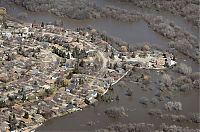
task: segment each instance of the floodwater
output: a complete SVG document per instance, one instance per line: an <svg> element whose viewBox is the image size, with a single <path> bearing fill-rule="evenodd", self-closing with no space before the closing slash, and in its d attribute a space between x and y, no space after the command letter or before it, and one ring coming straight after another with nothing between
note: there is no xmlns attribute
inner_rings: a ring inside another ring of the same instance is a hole
<svg viewBox="0 0 200 132"><path fill-rule="evenodd" d="M115 101L110 103L100 102L94 107L90 106L82 111L74 113L61 117L47 121L47 122L36 130L36 131L40 132L47 131L76 131L74 132L83 131L92 131L103 128L107 127L109 125L117 123L126 123L124 124L131 123L139 123L143 122L148 123L152 123L158 126L164 121L155 118L150 116L147 114L149 109L154 108L161 108L161 110L164 106L164 102L161 102L159 106L149 105L148 107L144 106L143 105L138 103L139 98L143 97L143 96L148 98L149 99L153 98L153 91L156 89L145 91L144 91L137 85L132 83L125 80L126 85L124 86L125 85L120 86L120 84L117 84L114 91L117 96L118 94L120 99L119 102ZM183 107L184 111L179 114L182 114L194 112L198 112L198 94L196 93L192 93L189 95L185 95L180 97L175 101L186 101L183 103ZM117 119L111 119L107 117L104 113L105 108L113 107L111 106L115 106L119 107L123 106L126 110L128 117ZM134 92L132 97L129 97L125 95L128 88L132 88ZM183 126L194 127L192 128L198 127L198 126L191 124L178 124ZM91 121L95 123L92 127L87 124ZM166 121L166 123L173 126L174 122ZM191 100L195 101L193 105L190 104ZM177 94L176 96L181 96Z"/></svg>
<svg viewBox="0 0 200 132"><path fill-rule="evenodd" d="M114 85L114 95L119 95L120 99L119 102L114 101L110 103L100 102L95 106L89 106L82 111L73 113L72 114L50 120L36 130L39 132L46 131L93 131L97 129L104 128L111 124L122 122L120 123L139 123L143 122L152 123L156 125L160 125L161 120L150 117L147 113L150 108L154 108L154 105L150 105L146 107L138 103L139 98L144 96L150 99L154 97L154 93L157 87L156 83L152 89L152 90L143 91L140 86L134 83L127 79L123 79L121 83ZM107 20L103 19L89 20L74 20L65 18L61 18L47 13L35 13L27 11L23 8L19 7L15 5L6 6L8 10L8 14L13 17L17 17L19 13L24 12L28 13L27 19L23 21L40 23L43 22L53 22L56 20L63 20L64 27L74 29L78 27L84 27L91 26L102 32L105 32L109 35L120 38L124 41L128 42L131 46L137 43L149 42L158 47L164 49L168 48L168 40L159 35L151 30L143 20L134 23L124 22L119 22L111 19ZM183 105L183 110L178 114L184 114L186 115L192 112L199 112L199 92L193 92L183 95L179 93L175 93L175 101L181 101ZM172 21L194 35L198 37L198 31L189 24L183 18L169 14L154 12L150 12L158 15L162 15L163 17ZM107 117L104 113L105 109L112 106L123 106L126 110L128 117L120 119L114 120ZM116 2L113 0L104 1L106 0L95 0L99 6L103 6L108 5L112 5L130 10L134 7L129 4ZM186 58L186 63L192 66L194 71L199 71L198 65L194 62ZM159 82L158 81L157 77L159 73L155 71L151 71L151 77L155 82ZM127 88L132 88L134 92L132 98L125 95ZM164 105L164 101L155 107L163 109ZM196 127L196 125L190 124L179 124L183 126ZM91 121L95 122L95 125L91 126L86 124ZM175 124L172 122L165 122L168 124ZM178 61L184 60L184 57Z"/></svg>
<svg viewBox="0 0 200 132"><path fill-rule="evenodd" d="M199 33L198 29L192 26L192 24L187 22L188 21L183 18L183 17L176 15L174 15L170 13L162 12L149 9L144 9L146 10L137 7L132 4L131 4L128 2L122 2L114 0L89 0L94 3L95 3L99 6L103 7L108 6L113 6L118 7L124 9L131 10L129 11L134 10L140 10L138 11L143 12L148 14L152 14L160 16L163 16L164 18L169 20L173 22L177 25L181 27L183 29L187 31L196 36L200 35L199 34Z"/></svg>

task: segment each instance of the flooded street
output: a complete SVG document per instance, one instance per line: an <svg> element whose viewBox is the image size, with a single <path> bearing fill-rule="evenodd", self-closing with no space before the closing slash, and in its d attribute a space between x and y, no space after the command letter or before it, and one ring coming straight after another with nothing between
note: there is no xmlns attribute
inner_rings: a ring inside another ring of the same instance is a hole
<svg viewBox="0 0 200 132"><path fill-rule="evenodd" d="M155 106L152 104L145 106L139 103L138 100L142 97L146 97L151 100L154 96L155 91L160 80L156 80L156 79L160 73L156 71L150 71L151 79L154 84L151 89L144 91L141 86L131 81L131 79L124 78L120 83L114 86L114 93L110 92L107 94L114 94L114 97L119 96L120 100L109 103L103 102L98 102L96 106L90 106L82 111L77 112L61 117L49 120L43 125L36 130L37 132L50 131L93 131L97 129L104 128L111 124L118 123L133 123L131 122L139 123L141 122L152 123L159 127L162 121L148 115L148 110L155 107L163 110L164 104L168 99ZM150 29L145 21L142 20L134 23L124 22L120 22L115 20L109 19L81 20L74 20L65 18L61 18L47 13L36 13L30 12L20 7L15 5L11 6L7 6L9 16L15 17L22 12L26 12L28 15L25 21L28 22L44 23L53 22L59 20L63 20L63 26L67 28L74 29L78 27L86 27L91 26L101 32L104 32L109 35L115 37L119 38L124 41L132 45L147 42L151 43L153 45L162 49L167 49L169 48L168 44L169 40L161 36ZM187 115L188 113L197 112L199 111L199 91L193 91L187 94L177 93L174 94L174 100L182 102L183 110L178 114L183 114ZM198 36L198 31L192 27L192 25L187 23L187 22L184 18L164 13L152 12L150 13L155 13L155 15L162 15L166 19L173 21L177 25L196 36ZM111 119L107 117L104 113L105 109L114 106L123 106L127 113L128 117L116 120ZM100 6L111 5L130 10L134 7L126 2L122 4L114 1L114 0L107 1L103 0L95 0L96 4ZM185 60L185 63L189 65L193 68L193 71L199 71L198 65L194 62L188 59L184 58L180 58L177 62L181 62ZM133 89L133 97L126 96L126 92L128 88ZM189 124L180 124L181 126L185 126L197 128L199 126L188 123ZM96 123L91 126L87 124L92 121ZM167 124L174 124L174 122L166 121Z"/></svg>
<svg viewBox="0 0 200 132"><path fill-rule="evenodd" d="M163 109L164 104L167 100L157 105L151 104L147 106L139 103L139 99L142 97L146 97L149 99L153 98L156 90L156 86L151 90L143 91L140 86L125 79L123 79L120 83L114 86L114 93L110 92L109 94L119 95L120 101L114 101L110 103L102 102L98 102L96 106L90 106L82 111L73 113L65 116L50 120L46 123L40 127L36 131L40 132L47 131L84 131L93 131L99 129L104 128L112 124L120 123L124 123L126 124L134 122L135 123L141 123L141 122L154 124L157 127L164 122L170 125L176 124L182 126L187 126L193 128L198 128L198 125L191 124L187 123L187 124L168 121L164 121L155 117L151 117L148 113L149 109L158 108ZM198 91L194 92L193 92L186 94L188 95L175 94L175 101L181 101L183 104L183 110L178 114L186 114L199 111L199 95ZM128 116L123 118L117 119L113 119L109 118L104 112L105 109L113 106L118 107L124 107ZM126 92L128 88L133 89L133 97L126 96ZM93 126L87 125L91 122L95 122ZM155 78L156 73L152 73L152 78ZM193 102L191 105L191 100Z"/></svg>

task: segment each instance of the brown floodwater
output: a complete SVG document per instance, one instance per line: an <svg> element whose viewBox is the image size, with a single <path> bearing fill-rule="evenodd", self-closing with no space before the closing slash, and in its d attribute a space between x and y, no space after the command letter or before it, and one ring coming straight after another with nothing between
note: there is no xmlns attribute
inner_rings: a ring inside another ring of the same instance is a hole
<svg viewBox="0 0 200 132"><path fill-rule="evenodd" d="M100 102L95 106L89 106L82 111L77 112L61 117L49 120L36 130L36 131L40 132L45 131L87 131L93 131L97 129L104 128L111 124L118 123L134 123L132 122L138 123L143 122L152 123L158 126L163 122L170 124L175 124L183 126L188 126L192 128L197 128L197 125L188 123L186 124L167 121L161 121L160 119L152 118L147 114L149 109L154 108L158 108L162 110L164 106L164 102L169 100L163 101L156 106L150 105L147 107L139 103L139 98L143 97L147 97L148 99L152 99L157 88L158 88L159 74L157 71L150 71L151 78L154 83L151 90L149 89L146 91L142 90L140 85L136 84L129 79L124 79L119 83L114 86L114 93L108 93L110 94L119 95L120 99L119 102L114 101L110 103ZM152 31L143 20L134 23L124 22L120 22L115 20L109 19L81 20L74 20L65 18L61 18L44 12L42 13L35 13L27 11L25 9L15 5L2 5L7 7L9 15L13 17L17 17L19 13L24 12L28 14L27 18L23 21L40 23L43 22L53 22L56 20L63 20L64 27L74 29L78 27L84 27L91 26L102 32L105 32L109 35L120 38L127 42L131 45L135 45L137 43L149 42L158 47L164 49L168 48L168 40L164 38L158 34ZM177 114L182 114L187 115L193 112L199 112L199 91L192 91L186 94L182 94L178 92L174 94L174 100L182 102L183 106L183 110ZM165 18L174 21L174 23L196 36L198 36L198 31L189 24L182 17L176 16L170 14L154 12L150 12L157 15L161 15ZM123 118L115 120L109 118L104 114L104 110L113 106L123 106L126 110L128 117ZM112 5L130 10L134 7L132 5L125 3L114 2L114 0L95 0L99 6L103 6L108 5ZM179 62L186 61L183 63L186 63L192 67L194 71L199 71L199 68L197 64L188 58L183 57L177 60ZM133 96L129 97L125 95L128 88L130 88L134 90ZM91 121L95 122L95 125L90 126L86 124Z"/></svg>
<svg viewBox="0 0 200 132"><path fill-rule="evenodd" d="M151 86L153 87L146 91L142 90L140 85L134 83L129 79L123 79L122 81L114 86L114 93L112 92L108 93L115 96L118 95L120 99L119 101L114 101L110 103L100 102L95 106L89 106L82 111L77 112L61 117L50 120L36 130L37 132L49 131L94 131L94 130L107 127L109 125L117 123L139 123L143 122L148 123L153 123L157 127L163 123L170 125L174 124L186 127L187 126L191 128L198 128L198 124L186 123L179 123L171 121L163 121L154 117L149 116L148 113L149 109L158 108L164 111L164 103L170 100L166 100L156 105L151 105L145 106L139 103L139 99L142 97L147 97L148 99L152 99L157 88L157 83ZM193 91L186 94L174 93L174 101L178 101L182 102L183 106L183 111L179 112L173 112L176 114L182 114L187 115L193 112L199 112L199 91ZM105 109L113 106L118 107L124 107L128 116L123 118L117 119L111 119L105 115L104 111ZM159 73L155 71L149 71L153 82L158 82ZM133 90L133 97L126 96L126 92L129 87ZM89 122L96 122L93 126L88 125ZM166 111L165 113L171 113Z"/></svg>
<svg viewBox="0 0 200 132"><path fill-rule="evenodd" d="M162 16L167 19L173 22L177 25L181 27L183 29L187 31L196 36L200 35L199 34L199 32L197 28L196 27L192 27L194 26L182 17L177 15L174 15L170 13L157 11L155 10L147 9L143 9L139 8L128 2L121 2L118 0L119 1L113 0L89 0L92 4L92 2L97 4L97 5L102 7L109 6L114 6L125 9L132 11L130 10L140 10L138 11L143 12L148 14L152 14L160 16Z"/></svg>

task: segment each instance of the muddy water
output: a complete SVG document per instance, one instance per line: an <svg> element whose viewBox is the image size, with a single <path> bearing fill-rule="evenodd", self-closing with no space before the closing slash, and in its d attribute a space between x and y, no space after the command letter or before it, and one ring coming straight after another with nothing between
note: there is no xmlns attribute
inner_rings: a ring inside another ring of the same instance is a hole
<svg viewBox="0 0 200 132"><path fill-rule="evenodd" d="M158 106L150 105L147 107L142 105L138 103L139 98L144 96L150 99L154 97L154 94L158 84L153 85L152 90L143 91L140 85L134 83L129 80L124 79L121 83L115 85L115 90L113 94L119 95L121 101L117 102L115 101L110 103L98 102L98 105L96 107L90 106L83 110L84 111L74 113L69 115L51 120L47 122L36 131L93 131L97 129L106 127L110 124L121 122L123 123L144 122L153 123L158 126L162 122L158 119L153 118L147 115L148 110L155 107L163 109L164 103L165 102L161 102ZM149 42L159 47L164 49L168 48L168 40L162 37L151 30L144 21L140 21L135 23L120 22L113 20L97 19L99 20L87 20L81 21L62 18L46 13L34 13L26 11L25 9L14 5L7 6L9 15L16 17L20 12L25 12L29 15L25 21L30 22L35 22L39 23L44 22L52 22L61 19L64 23L64 27L70 28L74 29L78 27L85 27L90 25L102 32L105 31L109 35L120 38L125 41L133 45L137 43ZM199 111L199 92L192 92L184 95L179 93L175 94L175 101L181 101L183 104L183 111L179 114L186 114ZM128 117L116 120L109 119L104 113L105 109L112 106L124 106L127 112ZM183 18L175 17L169 14L164 14L165 18L172 20L178 25L190 32L197 35L199 33L193 29ZM111 0L107 3L104 1L96 0L98 4L104 6L105 4L109 4L131 10L133 6L126 3L122 3L114 2ZM135 91L132 97L128 97L125 95L127 88L131 88ZM194 70L197 71L199 67L192 61L186 59L186 62L193 67ZM158 75L160 74L154 71L151 74L153 81L158 82ZM95 121L95 126L89 126L86 124L90 121ZM179 124L183 126L198 127L191 124ZM173 122L165 122L169 124L173 124ZM178 61L184 60L186 58L182 58Z"/></svg>
<svg viewBox="0 0 200 132"><path fill-rule="evenodd" d="M148 28L147 24L143 21L140 21L133 24L134 23L124 22L120 22L113 20L109 19L109 20L102 19L88 20L74 20L65 18L61 18L54 15L51 15L47 13L35 13L27 11L23 8L21 8L17 6L12 6L14 7L9 6L7 9L10 16L16 17L20 13L25 11L28 15L26 19L23 21L40 23L45 22L45 23L52 22L53 22L57 20L61 20L63 21L63 25L64 27L74 29L78 27L84 27L91 26L102 32L106 32L107 34L115 37L120 38L125 41L132 44L137 43L149 42L161 48L166 48L168 47L166 39L165 39L154 32Z"/></svg>
<svg viewBox="0 0 200 132"><path fill-rule="evenodd" d="M151 104L147 106L142 105L137 101L142 97L147 97L148 99L152 99L157 88L157 84L152 86L152 88L145 91L141 89L141 86L132 82L128 79L123 79L120 83L115 85L114 93L109 93L115 96L118 95L120 99L119 102L115 101L108 103L100 102L94 107L90 106L82 111L78 112L59 118L54 119L47 122L37 130L38 132L47 131L94 131L94 130L107 127L109 125L121 122L122 123L140 123L142 122L155 124L155 126L159 126L160 124L164 122L170 125L177 124L175 125L186 126L193 128L197 128L198 126L193 124L187 123L179 123L171 121L163 121L159 119L152 117L147 114L150 109L155 108L159 108L163 111L164 103L170 100L166 100L157 105L153 105ZM174 94L174 100L183 102L183 111L173 114L183 114L187 115L190 113L199 111L198 92L193 92L182 95L179 93ZM123 106L126 110L128 117L117 119L109 119L104 113L104 109L114 106L122 107ZM158 82L158 77L159 73L152 71L154 72L150 72L151 77L153 82ZM125 95L128 88L132 88L134 92L132 98ZM88 122L92 122L96 123L92 126L88 126ZM170 112L165 111L169 114ZM191 101L193 102L191 106Z"/></svg>
<svg viewBox="0 0 200 132"><path fill-rule="evenodd" d="M171 121L165 121L152 117L147 114L150 109L154 108L158 108L164 111L164 103L171 100L166 100L157 105L153 105L145 106L138 102L141 97L146 97L151 100L154 96L155 92L158 88L159 74L155 71L150 73L153 82L156 82L156 84L152 84L151 89L144 91L141 86L132 82L128 79L123 79L120 83L115 85L114 93L110 93L115 95L114 96L118 95L120 99L119 102L115 101L110 103L100 102L94 107L90 106L83 110L84 111L74 113L60 118L53 119L47 122L37 130L38 132L47 131L85 131L94 131L94 130L107 127L109 125L121 122L122 123L139 123L143 122L148 123L152 123L158 126L164 122L170 125L174 124L186 127L187 126L193 128L198 128L198 124L184 123L179 123ZM173 93L174 99L172 100L182 102L183 106L183 111L179 112L165 112L170 113L188 115L193 112L199 112L199 91L192 91L186 94L180 93ZM104 109L114 106L122 107L123 106L126 110L128 117L123 118L114 120L109 118L104 114ZM132 98L125 95L128 88L132 88L134 92ZM96 123L92 126L88 126L88 122L92 122Z"/></svg>
<svg viewBox="0 0 200 132"><path fill-rule="evenodd" d="M114 0L90 0L91 2L92 4L92 2L97 4L98 5L102 7L109 6L114 6L125 9L132 11L130 10L140 10L138 11L143 12L148 14L152 14L160 16L162 16L167 19L175 23L175 24L179 26L183 29L187 31L196 36L200 35L199 34L199 32L197 28L193 27L191 23L187 22L188 21L183 18L183 17L176 15L174 15L170 13L162 12L149 9L143 9L139 8L128 2L122 2Z"/></svg>

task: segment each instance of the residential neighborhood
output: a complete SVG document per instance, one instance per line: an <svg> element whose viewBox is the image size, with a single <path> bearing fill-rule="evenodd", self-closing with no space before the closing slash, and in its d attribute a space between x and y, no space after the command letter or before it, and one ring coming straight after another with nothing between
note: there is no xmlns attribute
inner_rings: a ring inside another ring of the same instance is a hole
<svg viewBox="0 0 200 132"><path fill-rule="evenodd" d="M27 23L21 24L17 22L6 20L6 27L1 25L0 32L0 100L1 120L0 125L1 131L29 131L33 130L39 126L45 121L54 117L60 116L81 110L87 106L97 101L97 97L103 96L110 88L113 85L121 79L134 67L156 70L168 68L176 64L175 58L172 54L167 52L165 53L152 49L147 46L143 49L132 52L129 52L126 46L122 46L120 52L101 38L95 35L95 29L90 29L86 32L76 31L42 23L40 24Z"/></svg>

